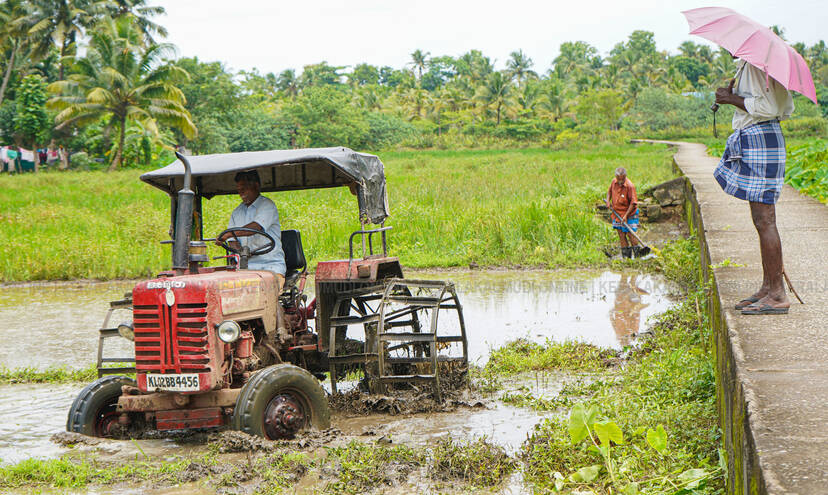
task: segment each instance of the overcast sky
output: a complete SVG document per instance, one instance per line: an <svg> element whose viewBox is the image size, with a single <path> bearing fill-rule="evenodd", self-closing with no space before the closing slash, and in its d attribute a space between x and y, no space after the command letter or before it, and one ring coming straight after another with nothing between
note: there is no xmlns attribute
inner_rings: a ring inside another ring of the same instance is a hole
<svg viewBox="0 0 828 495"><path fill-rule="evenodd" d="M689 35L681 10L714 5L730 7L766 25L776 24L784 27L788 41L812 44L828 37L828 2L824 0L746 0L710 2L675 0L509 0L505 1L397 0L152 0L148 3L165 6L168 15L155 19L170 31L168 40L178 46L180 56L197 56L204 61L221 61L234 70L258 68L263 73L293 68L300 72L303 65L325 61L333 65L351 66L363 62L400 68L410 61L410 55L416 48L435 55L457 56L471 49L478 49L495 60L498 68L503 68L510 52L521 49L534 60L536 72L547 71L562 42L582 40L594 46L604 55L618 42L626 40L631 31L640 29L654 32L658 49L675 52L681 42L690 39L702 43L701 38Z"/></svg>

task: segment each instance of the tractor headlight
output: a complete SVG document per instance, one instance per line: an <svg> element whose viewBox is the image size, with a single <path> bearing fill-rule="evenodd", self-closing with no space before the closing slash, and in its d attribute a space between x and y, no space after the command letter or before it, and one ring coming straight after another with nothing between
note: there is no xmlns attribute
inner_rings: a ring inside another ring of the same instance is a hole
<svg viewBox="0 0 828 495"><path fill-rule="evenodd" d="M126 339L131 340L129 341L134 341L134 330L133 323L130 321L124 322L118 325L117 330L119 335Z"/></svg>
<svg viewBox="0 0 828 495"><path fill-rule="evenodd" d="M226 343L230 343L235 342L239 338L241 331L240 325L236 322L231 320L227 320L219 324L217 328L219 338Z"/></svg>

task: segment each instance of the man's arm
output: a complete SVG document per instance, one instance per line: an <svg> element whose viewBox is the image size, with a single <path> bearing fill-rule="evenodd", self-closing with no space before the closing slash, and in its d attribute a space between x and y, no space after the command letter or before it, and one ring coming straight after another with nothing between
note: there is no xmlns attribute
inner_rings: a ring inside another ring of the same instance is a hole
<svg viewBox="0 0 828 495"><path fill-rule="evenodd" d="M236 236L239 237L245 237L255 235L255 233L247 231L234 231L234 232L228 232L221 237L216 239L216 244L220 244L222 240L223 241L234 238L233 233L235 232ZM236 228L242 228L253 229L262 231L264 230L261 225L256 222L251 222L246 225Z"/></svg>
<svg viewBox="0 0 828 495"><path fill-rule="evenodd" d="M609 189L608 187L607 195L605 201L606 206L609 208L611 207L611 196L612 184L611 182Z"/></svg>
<svg viewBox="0 0 828 495"><path fill-rule="evenodd" d="M735 83L735 79L732 79L727 87L721 87L716 90L715 98L716 104L728 104L733 105L742 110L747 112L744 102L744 98L734 93L733 88Z"/></svg>

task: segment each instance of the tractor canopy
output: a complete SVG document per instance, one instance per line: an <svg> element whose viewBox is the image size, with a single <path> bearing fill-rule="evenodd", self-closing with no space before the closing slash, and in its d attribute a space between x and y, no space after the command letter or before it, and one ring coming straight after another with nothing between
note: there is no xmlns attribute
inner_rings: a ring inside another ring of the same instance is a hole
<svg viewBox="0 0 828 495"><path fill-rule="evenodd" d="M389 212L383 163L376 156L358 152L342 147L260 151L188 156L192 171L192 180L198 194L208 199L217 195L238 193L234 179L237 172L257 170L260 178L262 192L284 191L345 186L355 186L361 221L380 225L388 216ZM179 159L167 166L140 176L141 180L174 196L183 187L185 168Z"/></svg>

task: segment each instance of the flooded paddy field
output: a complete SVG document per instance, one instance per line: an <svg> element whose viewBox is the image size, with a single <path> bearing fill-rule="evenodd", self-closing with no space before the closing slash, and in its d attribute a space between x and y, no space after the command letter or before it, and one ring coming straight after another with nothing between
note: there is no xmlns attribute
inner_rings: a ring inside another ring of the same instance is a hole
<svg viewBox="0 0 828 495"><path fill-rule="evenodd" d="M486 363L490 351L520 337L538 342L575 340L618 350L634 343L636 336L647 328L647 319L670 308L673 288L660 277L635 272L589 271L419 271L407 274L411 278L445 279L455 282L463 307L468 335L470 361L480 367ZM0 294L0 366L8 368L88 367L94 361L97 349L97 333L110 302L132 289L133 281L6 286ZM325 445L342 445L353 439L370 442L389 441L396 445L425 446L448 436L459 439L485 438L513 455L541 419L547 414L498 401L496 396L481 398L464 391L461 403L449 411L393 415L378 413L357 415L334 411L331 423L336 432ZM72 451L50 440L53 434L63 432L70 404L84 384L29 384L0 386L0 462L7 465L29 458L55 458ZM147 456L159 459L204 451L203 444L170 438L133 441L101 440L94 445L79 447L113 459ZM564 384L580 377L561 373L525 377L507 387L531 389L535 396L554 396ZM195 484L154 491L120 486L96 489L95 493L215 493ZM503 493L524 493L517 474L501 486ZM308 476L288 492L314 492L313 476ZM130 356L132 344L123 340L110 352ZM397 490L417 488L404 483Z"/></svg>
<svg viewBox="0 0 828 495"><path fill-rule="evenodd" d="M490 348L496 348L508 341L523 338L542 342L546 339L557 341L576 340L608 348L619 349L631 343L637 333L645 329L647 318L664 311L671 305L669 296L673 288L660 277L633 272L591 271L549 271L531 270L473 271L418 271L407 274L409 278L442 279L454 281L463 306L469 337L469 355L471 363L484 364ZM0 296L0 366L11 368L33 367L42 369L57 366L84 368L94 363L98 344L98 332L111 301L119 299L133 288L133 280L101 283L32 284L2 287ZM113 354L130 356L132 344L121 339L109 339L106 349ZM131 317L128 312L115 312L110 323L114 326ZM307 285L312 295L312 282Z"/></svg>

